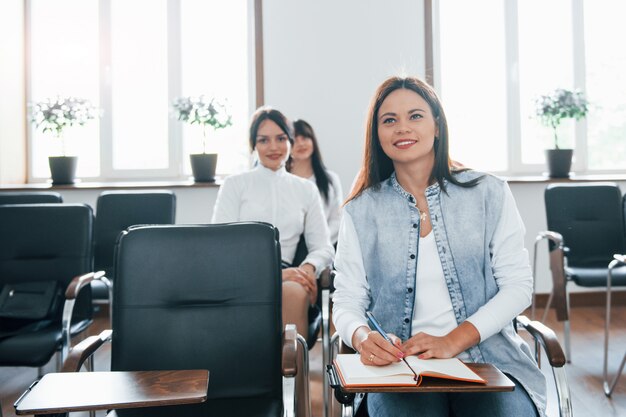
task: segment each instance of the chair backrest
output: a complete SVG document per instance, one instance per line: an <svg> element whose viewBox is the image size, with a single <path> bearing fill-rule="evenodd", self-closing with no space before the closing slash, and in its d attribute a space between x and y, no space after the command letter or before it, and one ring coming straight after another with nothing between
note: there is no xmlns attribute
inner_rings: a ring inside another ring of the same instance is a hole
<svg viewBox="0 0 626 417"><path fill-rule="evenodd" d="M622 208L622 197L619 187L614 183L592 183L588 184L550 184L545 191L545 201L548 229L560 233L563 237L564 244L569 250L567 254L568 265L574 267L599 267L606 268L615 253L624 253L626 249L626 244L624 232L624 214Z"/></svg>
<svg viewBox="0 0 626 417"><path fill-rule="evenodd" d="M63 202L61 194L56 192L40 191L22 191L20 192L0 192L0 205L11 204L30 204L53 203L61 203Z"/></svg>
<svg viewBox="0 0 626 417"><path fill-rule="evenodd" d="M0 284L45 281L58 281L64 290L74 277L91 271L93 265L92 246L93 212L89 206L82 204L26 204L22 205L0 205ZM89 288L85 288L80 294L74 309L75 319L82 320L92 318L91 293ZM60 324L61 310L57 318Z"/></svg>
<svg viewBox="0 0 626 417"><path fill-rule="evenodd" d="M197 225L144 226L130 228L120 236L116 253L113 313L112 370L143 370L208 369L210 373L209 399L256 397L282 399L281 348L282 329L281 306L281 255L277 229L266 223L242 222L229 224Z"/></svg>
<svg viewBox="0 0 626 417"><path fill-rule="evenodd" d="M94 256L95 270L105 270L110 277L112 270L115 244L119 234L130 226L142 224L171 224L175 223L176 201L174 193L166 190L158 191L113 191L100 193L97 202L94 236L95 241Z"/></svg>

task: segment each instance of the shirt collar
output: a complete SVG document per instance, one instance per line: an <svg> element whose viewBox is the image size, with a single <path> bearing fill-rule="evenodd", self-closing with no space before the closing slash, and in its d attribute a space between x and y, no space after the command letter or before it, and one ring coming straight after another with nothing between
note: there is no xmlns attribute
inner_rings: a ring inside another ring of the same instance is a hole
<svg viewBox="0 0 626 417"><path fill-rule="evenodd" d="M405 198L412 203L414 203L415 199L413 195L405 190L405 189L398 183L395 170L391 175L388 181L394 190L400 194ZM436 181L435 183L427 187L425 191L426 196L436 195L441 190L439 185ZM447 185L448 180L444 178L444 184Z"/></svg>
<svg viewBox="0 0 626 417"><path fill-rule="evenodd" d="M259 172L260 173L265 176L272 177L281 177L287 175L287 173L286 169L284 165L276 171L270 169L264 166L263 166L259 161L254 169L254 170Z"/></svg>

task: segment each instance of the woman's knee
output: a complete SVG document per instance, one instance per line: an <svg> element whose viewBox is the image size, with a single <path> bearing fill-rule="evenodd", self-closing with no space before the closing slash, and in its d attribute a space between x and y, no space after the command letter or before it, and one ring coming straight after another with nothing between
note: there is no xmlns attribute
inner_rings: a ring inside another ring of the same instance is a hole
<svg viewBox="0 0 626 417"><path fill-rule="evenodd" d="M306 290L303 286L296 282L290 281L284 281L283 284L283 303L289 305L302 305L308 307L308 295Z"/></svg>

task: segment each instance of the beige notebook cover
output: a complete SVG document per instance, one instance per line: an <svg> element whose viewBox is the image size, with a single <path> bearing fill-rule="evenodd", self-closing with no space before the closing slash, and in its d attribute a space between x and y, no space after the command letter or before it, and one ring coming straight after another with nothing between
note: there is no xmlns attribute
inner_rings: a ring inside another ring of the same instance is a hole
<svg viewBox="0 0 626 417"><path fill-rule="evenodd" d="M358 354L339 354L333 362L344 387L373 386L420 386L423 376L479 383L485 384L487 382L466 366L463 362L456 358L446 359L419 359L415 356L408 356L406 360L415 373L402 361L383 366L366 365L362 363Z"/></svg>

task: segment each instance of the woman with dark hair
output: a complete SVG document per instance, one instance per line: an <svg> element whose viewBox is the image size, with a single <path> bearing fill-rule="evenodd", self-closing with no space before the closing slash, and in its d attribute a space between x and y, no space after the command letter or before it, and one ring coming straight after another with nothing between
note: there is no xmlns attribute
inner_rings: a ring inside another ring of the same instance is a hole
<svg viewBox="0 0 626 417"><path fill-rule="evenodd" d="M295 141L291 153L291 157L287 163L287 170L293 174L306 179L315 183L322 198L323 205L332 243L336 244L341 214L340 210L343 198L343 194L339 177L334 172L327 170L323 162L316 136L310 124L301 119L294 122Z"/></svg>
<svg viewBox="0 0 626 417"><path fill-rule="evenodd" d="M517 388L512 393L442 393L414 394L382 393L368 394L368 409L371 416L533 416L545 414L546 385L528 346L515 332L512 320L530 304L533 286L527 251L524 247L524 227L508 185L497 177L457 166L449 159L447 121L439 99L431 86L416 78L391 77L378 86L368 111L363 165L343 211L335 262L336 269L333 320L343 340L359 352L362 363L383 366L412 354L424 359L457 357L467 362L486 362L494 364L515 382ZM368 325L365 313L370 310L394 342L388 342Z"/></svg>
<svg viewBox="0 0 626 417"><path fill-rule="evenodd" d="M285 167L293 142L291 124L280 111L263 106L255 112L252 119L249 138L251 150L256 153L258 163L253 170L226 178L219 191L212 217L212 223L243 221L263 221L278 227L283 265L283 323L295 323L299 332L306 336L308 327L308 308L316 302L317 294L316 276L329 265L334 254L331 244L319 194L314 184L287 172ZM298 242L303 233L307 243L308 253L301 265L292 265Z"/></svg>

